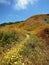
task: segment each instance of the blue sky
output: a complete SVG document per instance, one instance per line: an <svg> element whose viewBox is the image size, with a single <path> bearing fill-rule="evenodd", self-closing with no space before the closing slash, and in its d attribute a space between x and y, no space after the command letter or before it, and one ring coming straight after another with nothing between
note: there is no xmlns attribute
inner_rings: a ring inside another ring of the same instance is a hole
<svg viewBox="0 0 49 65"><path fill-rule="evenodd" d="M24 20L30 17L31 16L39 14L49 14L49 0L0 0L0 23L8 22L12 22Z"/></svg>

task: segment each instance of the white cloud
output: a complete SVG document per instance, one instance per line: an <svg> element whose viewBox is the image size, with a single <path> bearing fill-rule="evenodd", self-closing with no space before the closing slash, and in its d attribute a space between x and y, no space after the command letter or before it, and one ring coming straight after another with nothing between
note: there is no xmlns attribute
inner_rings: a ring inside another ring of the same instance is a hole
<svg viewBox="0 0 49 65"><path fill-rule="evenodd" d="M27 9L28 5L33 5L39 0L0 0L0 3L3 4L12 5L10 6L15 8L14 9L20 10L23 9L21 10Z"/></svg>
<svg viewBox="0 0 49 65"><path fill-rule="evenodd" d="M31 5L35 4L35 2L39 1L37 0L14 0L15 2L15 6L14 4L15 9L26 9L29 4L31 4Z"/></svg>
<svg viewBox="0 0 49 65"><path fill-rule="evenodd" d="M0 0L0 3L5 4L6 4L10 5L10 1L8 0Z"/></svg>

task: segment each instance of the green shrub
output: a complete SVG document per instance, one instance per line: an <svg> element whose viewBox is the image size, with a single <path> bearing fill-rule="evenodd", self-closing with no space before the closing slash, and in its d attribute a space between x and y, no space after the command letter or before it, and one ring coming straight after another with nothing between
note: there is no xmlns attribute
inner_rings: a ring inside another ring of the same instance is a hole
<svg viewBox="0 0 49 65"><path fill-rule="evenodd" d="M45 19L44 21L48 24L49 24L49 19Z"/></svg>
<svg viewBox="0 0 49 65"><path fill-rule="evenodd" d="M2 47L3 46L7 44L11 44L13 42L17 41L18 37L16 33L14 32L10 33L6 33L2 32L0 34L0 43L2 43Z"/></svg>

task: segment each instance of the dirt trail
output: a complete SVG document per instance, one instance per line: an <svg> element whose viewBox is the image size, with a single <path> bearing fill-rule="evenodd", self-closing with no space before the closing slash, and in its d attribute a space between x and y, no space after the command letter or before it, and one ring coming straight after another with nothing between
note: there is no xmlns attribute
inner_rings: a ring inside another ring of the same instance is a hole
<svg viewBox="0 0 49 65"><path fill-rule="evenodd" d="M18 53L24 45L25 43L26 45L26 41L29 40L30 36L29 34L26 34L26 38L17 45L16 46L16 47L7 52L4 56L3 59L11 59L11 57L15 56L16 54L16 57Z"/></svg>

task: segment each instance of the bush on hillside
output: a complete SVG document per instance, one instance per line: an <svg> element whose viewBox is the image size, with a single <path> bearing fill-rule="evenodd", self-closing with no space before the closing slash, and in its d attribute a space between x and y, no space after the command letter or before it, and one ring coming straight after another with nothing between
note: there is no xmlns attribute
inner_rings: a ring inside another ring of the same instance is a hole
<svg viewBox="0 0 49 65"><path fill-rule="evenodd" d="M3 46L7 44L11 44L13 42L17 41L18 37L16 33L15 32L9 33L0 32L0 42L2 45Z"/></svg>
<svg viewBox="0 0 49 65"><path fill-rule="evenodd" d="M49 24L49 19L45 19L44 21L48 24Z"/></svg>

